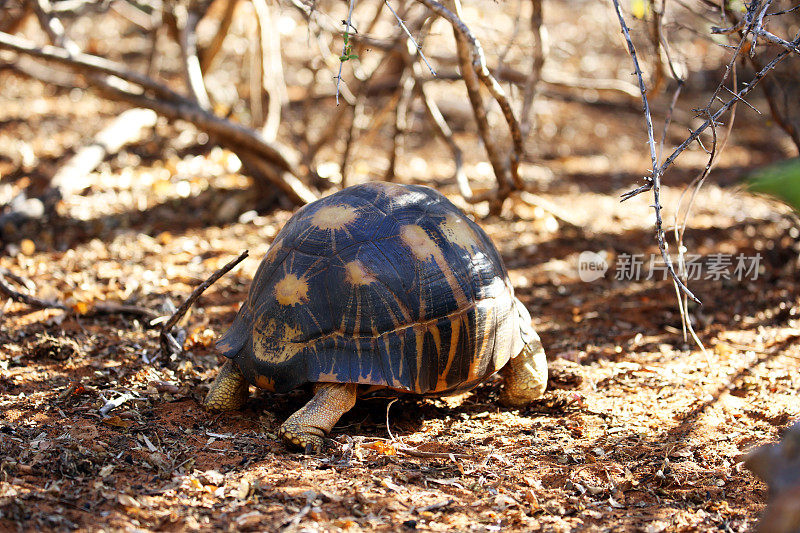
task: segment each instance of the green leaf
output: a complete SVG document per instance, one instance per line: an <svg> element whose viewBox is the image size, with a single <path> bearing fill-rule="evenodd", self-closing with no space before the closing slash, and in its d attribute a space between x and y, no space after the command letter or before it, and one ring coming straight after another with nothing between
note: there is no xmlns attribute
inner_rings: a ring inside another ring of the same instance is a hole
<svg viewBox="0 0 800 533"><path fill-rule="evenodd" d="M778 162L758 170L746 178L746 187L752 192L767 194L784 202L800 213L800 158L794 158Z"/></svg>

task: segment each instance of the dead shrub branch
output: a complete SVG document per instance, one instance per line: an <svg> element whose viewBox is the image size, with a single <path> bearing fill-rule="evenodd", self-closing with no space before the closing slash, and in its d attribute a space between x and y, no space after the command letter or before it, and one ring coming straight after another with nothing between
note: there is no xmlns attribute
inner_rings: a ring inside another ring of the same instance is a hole
<svg viewBox="0 0 800 533"><path fill-rule="evenodd" d="M216 271L203 282L194 289L190 295L178 308L163 325L160 334L160 345L162 353L168 355L173 353L172 349L177 343L171 335L171 330L186 313L202 294L203 292L224 275L231 270L248 256L249 252L246 250L236 258L232 260ZM183 346L179 346L179 352L183 350Z"/></svg>

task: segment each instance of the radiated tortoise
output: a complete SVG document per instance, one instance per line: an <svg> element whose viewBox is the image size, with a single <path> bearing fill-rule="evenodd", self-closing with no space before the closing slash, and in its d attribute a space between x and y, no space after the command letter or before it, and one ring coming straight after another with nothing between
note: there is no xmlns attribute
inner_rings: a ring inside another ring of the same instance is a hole
<svg viewBox="0 0 800 533"><path fill-rule="evenodd" d="M426 186L373 183L353 186L302 207L280 231L258 269L247 296L231 326L216 345L227 358L204 402L208 408L218 410L236 409L244 405L250 384L269 391L286 392L309 382L314 384L315 397L283 423L278 432L286 442L310 452L320 451L325 436L343 414L354 406L358 394L376 389L423 395L446 395L466 391L499 370L505 379L501 400L505 405L522 406L541 396L547 384L547 367L544 351L525 307L515 296L500 255L484 231L441 194Z"/></svg>

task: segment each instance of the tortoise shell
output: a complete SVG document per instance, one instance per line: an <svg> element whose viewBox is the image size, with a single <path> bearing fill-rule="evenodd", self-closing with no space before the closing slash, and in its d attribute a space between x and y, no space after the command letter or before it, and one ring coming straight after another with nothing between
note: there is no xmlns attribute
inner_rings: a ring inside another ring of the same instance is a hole
<svg viewBox="0 0 800 533"><path fill-rule="evenodd" d="M269 391L284 392L308 382L362 383L418 394L452 393L470 388L504 366L509 358L518 354L531 333L529 314L514 296L503 262L486 233L445 197L429 187L374 182L350 187L300 208L279 233L257 271L247 297L231 326L216 345L223 354L233 359L249 382Z"/></svg>

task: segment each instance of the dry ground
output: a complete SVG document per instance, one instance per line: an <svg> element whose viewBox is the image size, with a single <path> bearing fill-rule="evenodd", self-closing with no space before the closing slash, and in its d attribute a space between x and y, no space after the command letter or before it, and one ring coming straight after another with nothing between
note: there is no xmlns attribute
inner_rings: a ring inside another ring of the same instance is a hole
<svg viewBox="0 0 800 533"><path fill-rule="evenodd" d="M254 394L242 412L219 415L202 410L201 399L220 362L212 342L229 324L261 258L291 210L254 198L233 154L200 142L191 127L161 123L147 138L104 162L81 197L60 201L44 219L3 226L0 266L35 281L39 296L59 297L83 311L100 301L126 302L165 313L165 301L178 303L204 278L246 248L251 257L206 292L184 324L188 351L181 357L151 359L157 349L157 331L135 315L74 316L6 302L0 317L0 530L276 530L641 531L752 530L765 501L766 489L740 463L745 451L774 438L800 413L800 302L795 221L782 207L739 191L735 183L748 169L792 153L778 129L751 111L740 108L739 124L711 180L697 198L685 243L691 253L761 256L757 279L698 280L691 287L705 302L693 312L707 355L683 338L673 287L659 279L617 280L614 273L621 254L654 253L650 197L619 204L617 197L635 184L648 164L641 117L633 103L596 100L597 94L546 92L537 98L538 132L529 143L537 165L525 164L524 175L538 184L543 195L582 222L578 230L520 202L510 202L498 218L463 204L456 194L448 153L419 122L399 166L400 181L435 185L477 218L501 250L521 299L528 305L554 369L580 370L583 381L561 379L543 400L524 410L506 410L497 403L499 382L491 381L458 399L400 399L388 412L391 435L433 457L403 454L388 440L387 399L362 400L335 428L325 454L309 458L289 451L275 438L277 426L309 397L306 389L286 395ZM23 192L32 198L42 194L53 171L121 109L87 92L48 88L4 70L0 77L0 205ZM568 8L556 3L547 24L559 37L551 57L570 72L587 76L593 70L569 44L583 39ZM386 139L379 135L353 155L351 182L377 178L385 165ZM668 179L664 197L668 221L683 187L705 163L701 149L688 152ZM579 252L604 252L612 267L603 279L584 284L576 273ZM472 177L488 176L472 125L458 132ZM596 61L628 70L624 55L614 48ZM667 142L679 142L692 119L686 110ZM317 122L335 109L329 99L321 101ZM108 400L126 399L104 417L99 410ZM299 104L290 106L287 124L302 115ZM682 109L702 100L702 83ZM321 157L339 161L334 148ZM602 25L614 22L601 10ZM375 109L387 101L376 95Z"/></svg>

